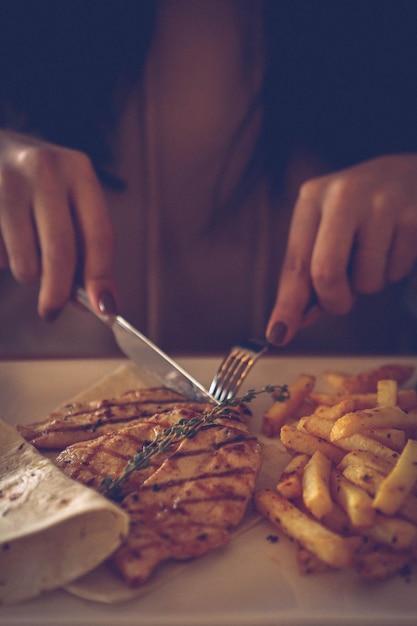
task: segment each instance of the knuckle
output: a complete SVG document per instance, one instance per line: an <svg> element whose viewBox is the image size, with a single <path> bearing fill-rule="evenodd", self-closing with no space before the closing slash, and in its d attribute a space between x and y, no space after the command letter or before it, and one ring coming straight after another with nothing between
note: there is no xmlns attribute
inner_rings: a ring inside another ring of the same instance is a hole
<svg viewBox="0 0 417 626"><path fill-rule="evenodd" d="M14 257L10 259L10 269L13 275L17 281L23 284L31 284L35 282L39 279L40 272L39 265L37 262L18 256L20 257Z"/></svg>
<svg viewBox="0 0 417 626"><path fill-rule="evenodd" d="M327 200L337 205L340 202L344 201L346 197L351 191L351 186L349 182L348 176L340 174L336 176L325 176L309 179L302 184L299 191L299 196L301 200L311 201L325 194Z"/></svg>
<svg viewBox="0 0 417 626"><path fill-rule="evenodd" d="M294 280L299 279L304 279L310 276L310 268L309 264L301 257L295 253L289 253L286 257L283 266L283 272L289 275L293 275Z"/></svg>
<svg viewBox="0 0 417 626"><path fill-rule="evenodd" d="M299 200L303 201L308 202L316 197L322 184L322 178L312 178L314 179L309 179L303 182L300 186L298 196Z"/></svg>
<svg viewBox="0 0 417 626"><path fill-rule="evenodd" d="M93 167L90 158L83 152L50 144L45 144L39 145L35 144L26 146L20 150L15 162L33 178L38 178L41 180L50 177L56 177L58 174L66 169L66 165L69 163L73 170L84 174L88 174L93 171Z"/></svg>
<svg viewBox="0 0 417 626"><path fill-rule="evenodd" d="M355 187L351 184L350 177L346 174L340 174L336 176L325 176L309 180L303 183L300 189L298 199L302 206L319 206L323 214L343 215L347 210L351 211L355 210L355 202L353 202L355 191Z"/></svg>
<svg viewBox="0 0 417 626"><path fill-rule="evenodd" d="M313 282L316 287L319 291L324 291L328 292L336 288L341 282L343 278L342 274L338 272L329 264L315 268L313 266L311 274Z"/></svg>
<svg viewBox="0 0 417 626"><path fill-rule="evenodd" d="M328 200L334 207L344 207L350 199L352 192L352 187L349 181L348 177L342 176L337 176L329 183L328 190L327 194Z"/></svg>
<svg viewBox="0 0 417 626"><path fill-rule="evenodd" d="M21 149L17 158L17 163L33 178L42 180L56 174L60 167L60 157L59 152L56 148L43 145L43 146L31 145Z"/></svg>
<svg viewBox="0 0 417 626"><path fill-rule="evenodd" d="M95 176L94 172L94 168L91 160L89 156L85 153L81 151L77 150L66 150L67 154L72 166L80 175L84 177L89 178L93 175Z"/></svg>
<svg viewBox="0 0 417 626"><path fill-rule="evenodd" d="M393 204L390 200L390 195L382 190L380 191L375 191L372 195L369 205L368 212L368 223L374 229L378 227L382 227L387 224L391 224L393 225L395 217L393 213Z"/></svg>
<svg viewBox="0 0 417 626"><path fill-rule="evenodd" d="M337 314L344 314L348 312L349 308L345 298L339 296L345 289L347 283L346 274L342 267L334 263L323 262L312 266L311 275L313 286L321 302L326 302L325 308L331 312Z"/></svg>

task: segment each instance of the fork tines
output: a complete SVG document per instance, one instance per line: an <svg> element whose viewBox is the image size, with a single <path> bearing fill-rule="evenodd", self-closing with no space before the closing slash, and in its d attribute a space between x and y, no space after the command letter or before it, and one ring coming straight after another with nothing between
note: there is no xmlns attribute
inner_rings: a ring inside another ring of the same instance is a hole
<svg viewBox="0 0 417 626"><path fill-rule="evenodd" d="M211 384L209 392L218 402L222 402L235 396L237 391L256 361L267 349L268 345L266 342L252 339L242 341L242 342L232 347L230 353L225 357L215 375Z"/></svg>

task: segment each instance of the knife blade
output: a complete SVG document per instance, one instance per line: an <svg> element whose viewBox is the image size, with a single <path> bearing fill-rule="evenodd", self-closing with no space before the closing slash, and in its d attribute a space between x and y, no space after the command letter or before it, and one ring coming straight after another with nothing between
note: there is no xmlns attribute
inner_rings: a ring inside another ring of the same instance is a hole
<svg viewBox="0 0 417 626"><path fill-rule="evenodd" d="M100 314L92 306L84 289L79 287L75 289L74 296L76 300L110 328L120 349L126 356L150 374L158 379L162 385L183 395L193 401L218 403L210 393L196 380L190 374L120 315L113 316Z"/></svg>

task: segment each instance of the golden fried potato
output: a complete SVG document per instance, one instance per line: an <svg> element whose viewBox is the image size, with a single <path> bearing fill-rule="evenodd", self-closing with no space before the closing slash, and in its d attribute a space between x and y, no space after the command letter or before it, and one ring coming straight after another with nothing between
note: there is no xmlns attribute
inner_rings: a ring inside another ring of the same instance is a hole
<svg viewBox="0 0 417 626"><path fill-rule="evenodd" d="M391 470L395 463L395 459L388 460L376 455L369 451L361 450L352 450L344 456L338 467L338 469L344 470L346 467L356 465L360 466L365 470L369 468L377 472L383 476L386 476Z"/></svg>
<svg viewBox="0 0 417 626"><path fill-rule="evenodd" d="M385 580L400 572L411 563L410 552L396 552L385 547L380 547L373 552L364 555L358 556L355 561L355 569L360 576L366 580Z"/></svg>
<svg viewBox="0 0 417 626"><path fill-rule="evenodd" d="M352 464L354 465L348 465L343 471L343 475L349 480L366 491L370 496L374 497L381 485L384 479L383 475L374 469L368 466ZM417 525L417 497L413 494L410 493L398 509L399 516Z"/></svg>
<svg viewBox="0 0 417 626"><path fill-rule="evenodd" d="M400 385L404 384L410 378L413 373L415 368L412 366L400 364L387 364L380 367L363 372L353 376L335 372L325 372L323 377L329 385L338 391L347 394L376 392L378 381L386 379L394 380Z"/></svg>
<svg viewBox="0 0 417 626"><path fill-rule="evenodd" d="M333 507L333 502L330 493L329 483L331 468L331 460L318 450L311 456L311 458L305 466L302 478L302 496L304 504L314 517L320 519L331 511Z"/></svg>
<svg viewBox="0 0 417 626"><path fill-rule="evenodd" d="M368 493L347 479L342 473L337 470L332 470L330 481L332 495L334 499L344 510L347 514L351 522L354 527L370 527L374 523L376 514L372 504L372 499Z"/></svg>
<svg viewBox="0 0 417 626"><path fill-rule="evenodd" d="M322 405L333 406L338 404L343 401L349 400L353 405L352 410L360 410L377 406L378 401L376 392L357 394L333 393L325 393L312 390L308 396L310 401L317 406ZM410 410L417 407L417 392L413 389L400 389L397 394L397 405L404 410Z"/></svg>
<svg viewBox="0 0 417 626"><path fill-rule="evenodd" d="M296 412L303 404L308 394L312 390L315 381L315 377L310 375L302 374L295 379L288 387L289 395L288 399L282 402L274 402L264 414L262 420L262 433L268 437L274 437L278 435L281 427L290 419L296 416Z"/></svg>
<svg viewBox="0 0 417 626"><path fill-rule="evenodd" d="M388 515L394 515L399 509L411 492L417 480L417 441L409 439L406 444L403 451L391 471L381 483L375 495L373 504L374 508Z"/></svg>
<svg viewBox="0 0 417 626"><path fill-rule="evenodd" d="M276 487L277 491L283 496L291 500L300 497L302 494L302 477L305 466L309 460L309 456L305 454L300 454L291 458L291 459L285 468L284 468Z"/></svg>
<svg viewBox="0 0 417 626"><path fill-rule="evenodd" d="M331 443L308 433L300 431L293 425L286 424L281 429L280 437L283 444L289 451L311 455L317 450L319 450L326 456L336 464L340 462L344 455L344 451Z"/></svg>
<svg viewBox="0 0 417 626"><path fill-rule="evenodd" d="M382 406L396 406L398 402L398 385L397 381L393 380L388 380L384 379L382 380L378 380L377 385L377 405Z"/></svg>
<svg viewBox="0 0 417 626"><path fill-rule="evenodd" d="M255 494L255 505L258 511L269 519L275 525L283 530L287 535L293 539L323 562L332 567L339 568L352 566L355 546L352 542L326 528L321 524L304 513L298 508L275 491L269 490L264 490Z"/></svg>
<svg viewBox="0 0 417 626"><path fill-rule="evenodd" d="M407 413L397 406L391 407L377 407L349 413L339 418L334 424L332 430L330 439L333 441L351 436L356 433L367 431L374 428L400 428L398 429L412 428L417 426L417 415Z"/></svg>
<svg viewBox="0 0 417 626"><path fill-rule="evenodd" d="M417 527L410 522L396 517L389 517L377 513L372 525L366 528L361 527L360 532L366 536L376 541L377 543L387 545L392 549L401 551L413 548L416 544L417 538Z"/></svg>

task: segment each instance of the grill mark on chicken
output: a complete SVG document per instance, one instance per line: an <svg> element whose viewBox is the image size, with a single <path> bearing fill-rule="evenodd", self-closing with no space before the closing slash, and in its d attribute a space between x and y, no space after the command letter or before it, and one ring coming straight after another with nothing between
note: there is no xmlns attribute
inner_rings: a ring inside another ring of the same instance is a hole
<svg viewBox="0 0 417 626"><path fill-rule="evenodd" d="M124 406L143 404L175 404L187 402L187 400L179 394L161 387L151 389L128 391L115 398L104 399L87 403L71 403L64 406L65 411L73 415L77 415L81 413L92 412L101 409Z"/></svg>
<svg viewBox="0 0 417 626"><path fill-rule="evenodd" d="M184 485L192 480L208 480L214 478L223 478L247 474L252 474L250 468L237 469L220 472L214 472L202 474L194 478L186 478L174 481L170 480L164 483L160 483L150 486L143 486L140 491L145 491L150 490L160 492L169 489ZM243 499L239 496L234 496L227 493L227 496L212 498L210 500L217 500L226 498L230 499L236 499L237 501ZM201 499L195 499L194 502L200 502L203 500ZM192 502L190 499L187 503ZM206 499L207 502L209 499Z"/></svg>

